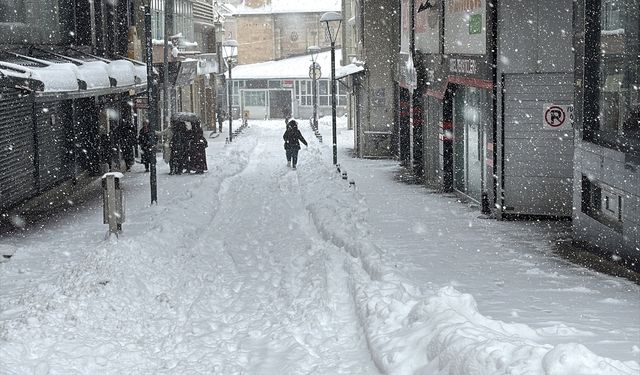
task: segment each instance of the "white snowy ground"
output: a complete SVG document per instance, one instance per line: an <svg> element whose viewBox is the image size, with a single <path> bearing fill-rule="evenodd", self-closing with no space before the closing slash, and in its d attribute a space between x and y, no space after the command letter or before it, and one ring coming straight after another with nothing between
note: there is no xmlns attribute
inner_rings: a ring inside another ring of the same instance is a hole
<svg viewBox="0 0 640 375"><path fill-rule="evenodd" d="M392 181L394 162L348 159L342 151L340 160L356 183L355 189L340 178L331 164L330 134L324 122L324 144L319 144L304 123L300 126L311 146L301 151L298 171L286 168L281 138L284 122L256 122L228 146L219 136L208 147L209 172L203 175L168 176L165 164L159 163L159 205L149 206L148 176L138 167L123 178L127 207L123 235L106 239L99 199L21 233L1 238L0 250L16 254L0 266L0 374L377 374L640 374L639 287L630 282L589 272L548 257L543 227L476 219L477 213L451 199ZM353 139L341 121L340 147Z"/></svg>

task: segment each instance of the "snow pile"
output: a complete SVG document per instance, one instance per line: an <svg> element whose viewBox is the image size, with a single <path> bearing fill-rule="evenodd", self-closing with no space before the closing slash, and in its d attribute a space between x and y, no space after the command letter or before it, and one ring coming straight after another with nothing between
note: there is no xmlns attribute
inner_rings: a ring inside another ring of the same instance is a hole
<svg viewBox="0 0 640 375"><path fill-rule="evenodd" d="M129 61L123 60L114 60L109 62L107 66L108 72L110 77L116 79L117 87L130 86L135 84L136 71L133 64Z"/></svg>
<svg viewBox="0 0 640 375"><path fill-rule="evenodd" d="M4 75L24 79L32 79L44 83L44 92L67 91L75 91L79 89L76 73L77 68L72 63L53 64L43 67L25 67L21 65L6 62L0 62L0 72Z"/></svg>
<svg viewBox="0 0 640 375"><path fill-rule="evenodd" d="M104 61L87 61L78 66L78 79L79 79L87 83L87 89L109 88L110 84L108 66Z"/></svg>
<svg viewBox="0 0 640 375"><path fill-rule="evenodd" d="M461 293L451 287L421 291L414 287L390 266L379 261L382 250L368 239L368 230L360 208L358 192L345 183L338 191L333 185L342 182L335 171L326 168L321 173L302 175L303 195L314 223L325 238L355 257L350 266L353 297L375 362L383 372L393 374L431 374L454 375L477 374L568 374L585 375L608 374L637 374L640 368L637 362L623 362L597 356L580 344L562 344L555 347L543 343L548 332L539 332L523 324L510 324L490 319L480 313L472 296ZM323 164L318 155L317 164Z"/></svg>

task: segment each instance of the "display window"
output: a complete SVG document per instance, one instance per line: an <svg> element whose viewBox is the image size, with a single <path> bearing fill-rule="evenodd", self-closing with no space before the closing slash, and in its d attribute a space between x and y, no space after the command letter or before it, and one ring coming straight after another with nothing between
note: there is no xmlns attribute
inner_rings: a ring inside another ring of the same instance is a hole
<svg viewBox="0 0 640 375"><path fill-rule="evenodd" d="M593 5L594 20L599 20L588 26L599 30L591 30L593 38L587 38L586 44L587 54L591 53L592 59L587 58L585 87L597 87L597 92L586 96L584 105L586 110L585 123L587 139L626 152L640 153L640 42L639 38L640 24L640 0L598 0ZM593 104L597 104L597 110Z"/></svg>

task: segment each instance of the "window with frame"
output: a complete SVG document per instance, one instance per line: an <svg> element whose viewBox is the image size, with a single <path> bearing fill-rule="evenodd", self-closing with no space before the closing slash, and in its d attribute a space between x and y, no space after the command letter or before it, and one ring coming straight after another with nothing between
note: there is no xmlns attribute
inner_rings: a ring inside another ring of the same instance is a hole
<svg viewBox="0 0 640 375"><path fill-rule="evenodd" d="M244 106L262 107L266 106L266 98L265 91L244 91Z"/></svg>
<svg viewBox="0 0 640 375"><path fill-rule="evenodd" d="M312 80L301 80L297 82L297 97L301 106L313 106L313 99Z"/></svg>
<svg viewBox="0 0 640 375"><path fill-rule="evenodd" d="M240 106L240 89L243 89L245 86L245 81L241 80L232 80L233 89L232 94L232 104L235 106Z"/></svg>
<svg viewBox="0 0 640 375"><path fill-rule="evenodd" d="M585 87L594 91L589 94L585 90L585 138L594 142L626 152L640 153L640 0L597 0L590 3L594 16L599 21L587 26L599 28L590 30L592 37L586 39L587 61L598 61L591 67L587 66ZM589 55L593 56L593 60L589 59Z"/></svg>

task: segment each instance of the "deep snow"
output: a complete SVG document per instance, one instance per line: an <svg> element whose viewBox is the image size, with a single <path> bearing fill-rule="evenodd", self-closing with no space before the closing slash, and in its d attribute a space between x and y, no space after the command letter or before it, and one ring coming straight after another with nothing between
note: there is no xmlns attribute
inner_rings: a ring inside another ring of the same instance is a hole
<svg viewBox="0 0 640 375"><path fill-rule="evenodd" d="M221 138L211 139L208 151L209 172L204 175L167 176L168 168L159 162L159 205L149 206L148 177L139 166L123 178L127 209L123 235L106 239L100 203L97 199L38 227L3 238L0 246L15 252L10 261L0 264L0 369L6 374L376 374L639 374L640 288L631 282L582 270L554 258L546 249L545 226L477 219L477 213L452 199L429 193L423 187L403 185L391 180L396 167L393 162L349 159L346 155L353 138L340 119L340 162L357 184L353 187L340 178L331 164L330 144L319 144L303 121L300 126L311 147L302 150L297 172L286 168L282 146L283 121L255 122L229 146ZM321 126L325 141L331 138L325 118Z"/></svg>

